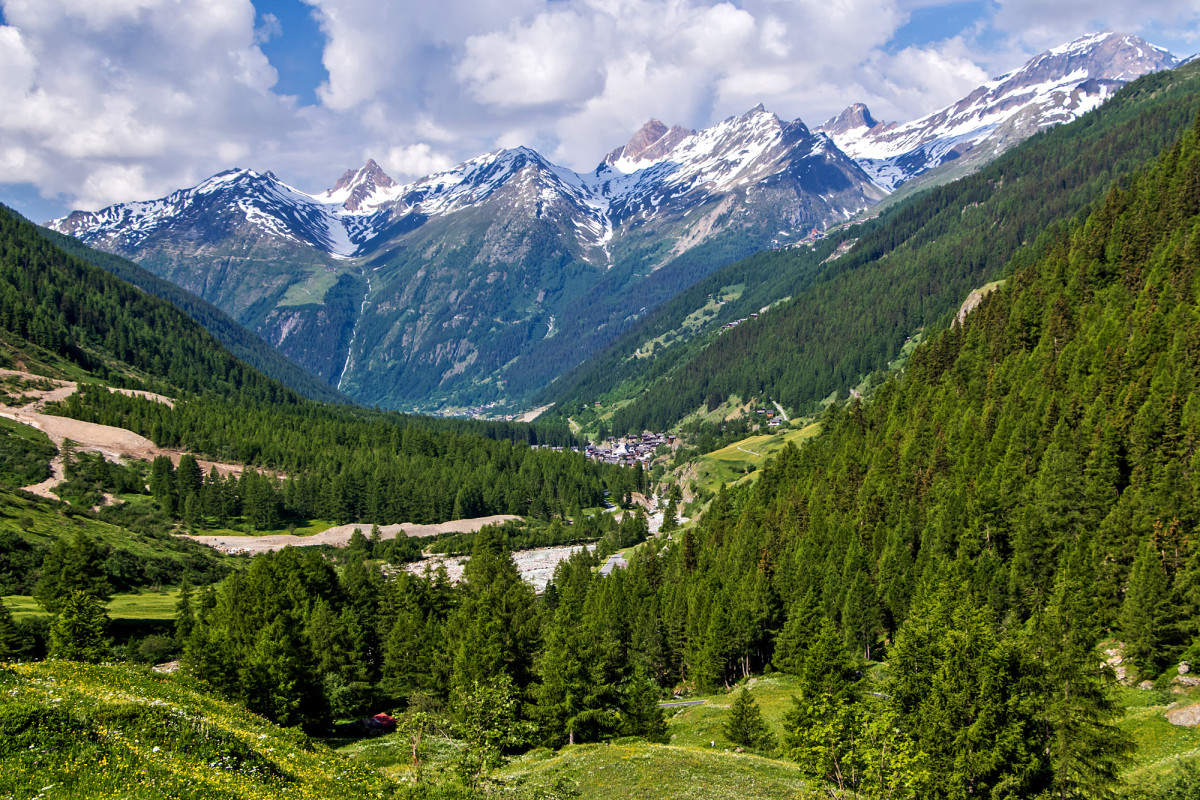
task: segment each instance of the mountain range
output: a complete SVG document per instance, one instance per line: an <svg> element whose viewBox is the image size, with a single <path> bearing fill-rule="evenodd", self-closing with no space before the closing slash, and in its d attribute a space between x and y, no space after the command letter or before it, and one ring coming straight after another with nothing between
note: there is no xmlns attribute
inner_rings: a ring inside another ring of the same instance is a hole
<svg viewBox="0 0 1200 800"><path fill-rule="evenodd" d="M860 104L814 130L757 107L699 132L652 120L588 174L559 167L528 147L496 151L405 185L392 180L373 160L344 174L331 189L311 195L287 185L268 172L234 169L164 198L72 214L48 225L95 247L125 256L218 306L301 365L360 403L432 411L495 402L516 406L630 328L638 319L717 269L756 251L797 244L845 223L906 182L950 161L981 164L1036 130L1071 119L1096 106L1132 77L1173 66L1175 57L1135 37L1102 33L1044 53L1012 73L995 79L952 106L905 125L878 124Z"/></svg>

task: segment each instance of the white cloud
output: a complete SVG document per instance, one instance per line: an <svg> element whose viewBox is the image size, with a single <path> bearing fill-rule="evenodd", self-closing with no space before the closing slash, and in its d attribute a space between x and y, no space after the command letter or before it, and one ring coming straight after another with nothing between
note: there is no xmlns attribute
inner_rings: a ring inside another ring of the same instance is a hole
<svg viewBox="0 0 1200 800"><path fill-rule="evenodd" d="M277 76L254 41L254 9L249 0L207 0L203 3L181 3L176 0L85 0L10 0L3 5L7 26L0 29L0 68L5 76L4 113L0 118L0 147L8 156L0 160L0 183L33 182L46 194L65 192L85 207L133 198L139 193L160 194L226 165L221 158L245 146L229 147L274 129L291 114L286 103L269 91Z"/></svg>
<svg viewBox="0 0 1200 800"><path fill-rule="evenodd" d="M255 30L254 40L256 44L263 44L282 35L283 31L282 24L278 17L271 13L262 14L262 19L261 23Z"/></svg>
<svg viewBox="0 0 1200 800"><path fill-rule="evenodd" d="M412 145L391 147L382 160L384 170L397 178L418 178L452 168L455 164L454 160L443 154L434 151L429 144L421 142Z"/></svg>
<svg viewBox="0 0 1200 800"><path fill-rule="evenodd" d="M514 23L508 30L469 37L465 43L465 54L454 72L477 100L489 105L515 108L553 103L574 103L595 93L602 84L599 55L591 45L588 26L577 14L569 11L539 15L528 24Z"/></svg>
<svg viewBox="0 0 1200 800"><path fill-rule="evenodd" d="M1036 52L1072 39L1086 32L1110 30L1126 33L1145 33L1172 29L1195 42L1197 22L1200 18L1200 9L1195 0L1139 0L1133 3L1126 0L1056 0L1052 3L1041 0L997 0L997 9L994 19L995 26Z"/></svg>

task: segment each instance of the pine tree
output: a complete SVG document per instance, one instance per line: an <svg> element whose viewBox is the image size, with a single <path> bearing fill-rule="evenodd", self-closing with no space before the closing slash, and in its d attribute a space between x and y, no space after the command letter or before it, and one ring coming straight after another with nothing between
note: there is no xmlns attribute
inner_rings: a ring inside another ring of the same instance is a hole
<svg viewBox="0 0 1200 800"><path fill-rule="evenodd" d="M1094 617L1087 594L1094 583L1085 559L1071 553L1059 572L1053 597L1045 614L1035 621L1031 639L1043 667L1039 682L1044 692L1038 719L1053 775L1049 796L1061 799L1115 797L1120 769L1125 765L1133 745L1127 734L1115 725L1122 711L1113 698L1114 678L1097 651Z"/></svg>
<svg viewBox="0 0 1200 800"><path fill-rule="evenodd" d="M283 726L301 725L310 729L323 725L329 718L328 705L312 654L303 638L298 634L299 624L288 614L280 614L259 632L248 661L241 665L239 678L243 701L249 709Z"/></svg>
<svg viewBox="0 0 1200 800"><path fill-rule="evenodd" d="M15 623L10 611L0 598L0 662L12 661L21 653L23 638Z"/></svg>
<svg viewBox="0 0 1200 800"><path fill-rule="evenodd" d="M192 588L189 580L185 576L181 584L179 598L176 605L175 626L174 634L177 645L182 648L195 627L195 615L192 603Z"/></svg>
<svg viewBox="0 0 1200 800"><path fill-rule="evenodd" d="M624 690L622 732L626 735L640 736L652 742L666 744L670 740L664 713L659 705L660 697L660 689L641 667L637 667Z"/></svg>
<svg viewBox="0 0 1200 800"><path fill-rule="evenodd" d="M798 676L802 673L808 649L821 626L823 617L815 601L814 595L810 590L792 605L782 631L776 642L772 664L777 670Z"/></svg>
<svg viewBox="0 0 1200 800"><path fill-rule="evenodd" d="M671 496L664 511L663 521L660 529L660 533L667 534L677 529L679 525L677 514L677 504L675 498Z"/></svg>
<svg viewBox="0 0 1200 800"><path fill-rule="evenodd" d="M69 544L64 537L56 540L43 560L38 581L34 590L34 596L45 609L53 613L58 612L71 594L76 591L86 592L102 603L109 601L111 589L103 572L100 547L82 531L76 530Z"/></svg>
<svg viewBox="0 0 1200 800"><path fill-rule="evenodd" d="M74 591L62 605L61 610L51 627L49 654L51 658L89 663L98 663L108 658L109 650L105 634L109 620L108 616L96 598L83 591Z"/></svg>
<svg viewBox="0 0 1200 800"><path fill-rule="evenodd" d="M762 717L761 712L748 687L744 684L737 695L723 724L723 732L726 739L735 744L757 750L770 751L774 746L774 736Z"/></svg>
<svg viewBox="0 0 1200 800"><path fill-rule="evenodd" d="M151 494L167 514L173 516L177 510L174 466L169 456L156 456L151 465L151 474L149 484Z"/></svg>
<svg viewBox="0 0 1200 800"><path fill-rule="evenodd" d="M1142 546L1134 563L1119 621L1119 628L1125 643L1125 658L1137 666L1142 677L1152 677L1158 674L1163 658L1161 646L1169 616L1168 579L1152 540L1147 540Z"/></svg>
<svg viewBox="0 0 1200 800"><path fill-rule="evenodd" d="M200 495L202 480L202 472L194 455L188 453L181 456L175 472L175 490L178 508L182 508L189 495Z"/></svg>

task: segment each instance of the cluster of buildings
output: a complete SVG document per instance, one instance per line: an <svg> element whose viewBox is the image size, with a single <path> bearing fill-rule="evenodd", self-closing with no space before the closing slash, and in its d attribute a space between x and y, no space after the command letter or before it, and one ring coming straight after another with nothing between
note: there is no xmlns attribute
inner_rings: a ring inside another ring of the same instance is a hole
<svg viewBox="0 0 1200 800"><path fill-rule="evenodd" d="M757 319L759 315L758 313L753 313L747 318L741 318L722 325L722 330L728 330L738 326L738 325L751 319Z"/></svg>
<svg viewBox="0 0 1200 800"><path fill-rule="evenodd" d="M663 445L674 446L676 437L670 434L645 432L640 435L619 438L610 437L605 441L598 444L588 443L584 450L587 457L604 463L631 466L641 462L643 468L648 469L658 447Z"/></svg>

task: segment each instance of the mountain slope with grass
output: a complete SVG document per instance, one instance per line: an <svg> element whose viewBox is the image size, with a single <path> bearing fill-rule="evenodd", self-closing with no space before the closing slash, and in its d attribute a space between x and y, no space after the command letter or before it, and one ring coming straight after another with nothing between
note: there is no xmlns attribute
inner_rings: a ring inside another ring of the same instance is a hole
<svg viewBox="0 0 1200 800"><path fill-rule="evenodd" d="M0 666L0 794L9 797L117 797L248 800L321 797L328 800L395 797L396 786L369 767L339 755L295 730L281 729L235 705L213 698L201 684L124 666L95 666L64 662Z"/></svg>

